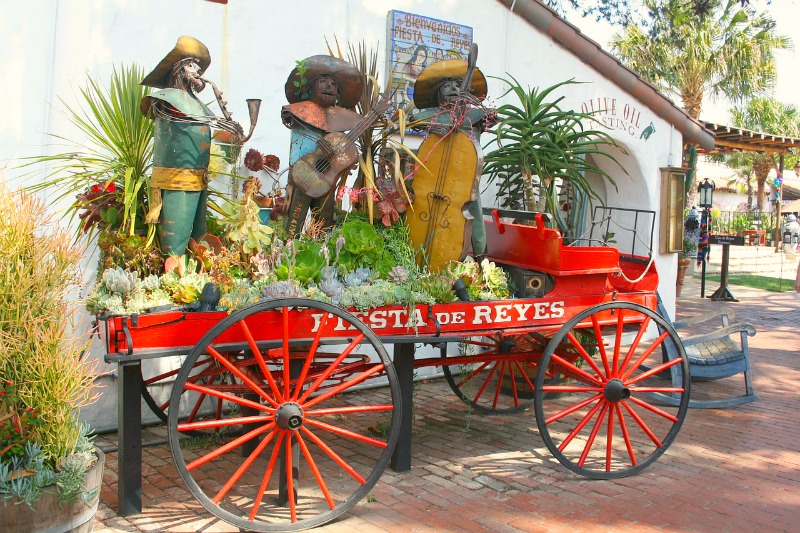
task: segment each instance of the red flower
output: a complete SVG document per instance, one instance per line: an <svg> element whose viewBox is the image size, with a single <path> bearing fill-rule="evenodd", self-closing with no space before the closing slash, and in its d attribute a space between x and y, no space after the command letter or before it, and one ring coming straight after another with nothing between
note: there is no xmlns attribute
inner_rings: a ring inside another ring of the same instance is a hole
<svg viewBox="0 0 800 533"><path fill-rule="evenodd" d="M96 184L91 187L91 192L93 193L97 193L101 190L99 185Z"/></svg>
<svg viewBox="0 0 800 533"><path fill-rule="evenodd" d="M245 156L244 163L246 167L250 170L255 172L261 170L264 166L264 156L257 150L252 148L248 150Z"/></svg>
<svg viewBox="0 0 800 533"><path fill-rule="evenodd" d="M105 190L106 192L111 193L112 193L116 192L116 185L114 182L110 182L106 185Z"/></svg>

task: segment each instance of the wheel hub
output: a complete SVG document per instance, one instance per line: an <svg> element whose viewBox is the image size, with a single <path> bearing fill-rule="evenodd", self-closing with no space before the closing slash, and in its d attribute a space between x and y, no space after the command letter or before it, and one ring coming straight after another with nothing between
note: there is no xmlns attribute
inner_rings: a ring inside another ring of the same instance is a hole
<svg viewBox="0 0 800 533"><path fill-rule="evenodd" d="M282 429L296 431L302 426L304 418L304 414L300 405L294 402L286 402L277 409L275 416L275 420L278 427Z"/></svg>
<svg viewBox="0 0 800 533"><path fill-rule="evenodd" d="M620 401L628 399L631 395L630 391L621 380L614 378L607 382L604 389L604 396L608 401L616 403Z"/></svg>
<svg viewBox="0 0 800 533"><path fill-rule="evenodd" d="M502 340L501 340L498 346L499 352L505 354L510 353L517 346L516 342L512 339L507 338Z"/></svg>

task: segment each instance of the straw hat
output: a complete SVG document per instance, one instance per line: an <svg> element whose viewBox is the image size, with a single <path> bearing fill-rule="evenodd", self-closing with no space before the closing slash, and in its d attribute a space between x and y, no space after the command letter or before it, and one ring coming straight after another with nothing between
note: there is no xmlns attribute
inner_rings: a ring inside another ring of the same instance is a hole
<svg viewBox="0 0 800 533"><path fill-rule="evenodd" d="M338 105L347 108L353 108L360 100L364 87L364 76L353 64L335 57L327 55L315 55L305 59L302 63L306 70L303 76L307 82L302 83L297 67L292 70L285 84L285 93L287 100L291 104L310 99L310 92L316 80L324 75L331 76L336 81L340 89Z"/></svg>
<svg viewBox="0 0 800 533"><path fill-rule="evenodd" d="M436 107L435 100L439 82L447 78L463 79L466 74L468 65L466 60L452 59L435 62L428 66L421 72L414 85L414 103L417 108L422 109ZM487 80L479 69L475 68L470 88L471 94L481 100L487 96Z"/></svg>
<svg viewBox="0 0 800 533"><path fill-rule="evenodd" d="M200 68L199 74L202 75L210 64L210 55L206 46L198 40L189 36L180 36L174 48L160 62L151 73L149 73L140 84L156 88L166 88L169 83L170 73L174 64L179 61L186 58L197 58Z"/></svg>

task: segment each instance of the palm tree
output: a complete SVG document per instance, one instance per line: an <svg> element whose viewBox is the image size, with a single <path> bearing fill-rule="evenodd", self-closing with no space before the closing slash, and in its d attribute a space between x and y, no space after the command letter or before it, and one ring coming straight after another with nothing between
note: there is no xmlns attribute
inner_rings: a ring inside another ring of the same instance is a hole
<svg viewBox="0 0 800 533"><path fill-rule="evenodd" d="M741 106L735 106L731 111L732 121L735 126L776 135L800 136L800 112L793 104L785 104L773 98L756 98ZM765 152L747 152L728 155L725 160L725 164L731 168L748 169L748 173L756 178L757 188L756 199L758 211L763 211L765 199L766 183L769 173L773 169L778 170L778 162L775 158L775 153Z"/></svg>
<svg viewBox="0 0 800 533"><path fill-rule="evenodd" d="M774 54L776 50L790 48L790 38L775 34L775 22L767 12L758 13L748 5L742 6L739 0L708 0L703 2L704 10L698 13L696 3L683 0L644 0L653 22L648 31L637 25L629 25L623 32L615 34L611 42L612 49L625 63L664 93L680 99L686 112L694 119L699 119L703 100L706 95L713 97L723 96L734 102L740 103L749 97L761 95L773 88L777 74ZM693 190L692 176L686 190Z"/></svg>

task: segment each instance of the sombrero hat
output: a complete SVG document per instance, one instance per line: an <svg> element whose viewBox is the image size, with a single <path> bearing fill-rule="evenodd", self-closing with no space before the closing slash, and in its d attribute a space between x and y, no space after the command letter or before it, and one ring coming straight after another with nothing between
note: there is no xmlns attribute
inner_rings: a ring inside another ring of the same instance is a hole
<svg viewBox="0 0 800 533"><path fill-rule="evenodd" d="M168 86L170 73L174 64L179 61L186 58L197 58L200 68L199 74L203 74L210 64L210 55L206 46L198 40L189 36L180 36L174 48L160 62L151 73L150 73L142 80L141 85L157 88L165 88Z"/></svg>
<svg viewBox="0 0 800 533"><path fill-rule="evenodd" d="M306 70L302 77L296 67L292 70L285 84L285 95L290 104L310 99L310 92L315 81L320 77L326 75L333 77L340 88L339 105L346 108L353 108L360 100L364 87L364 76L353 64L335 57L327 55L315 55L305 59L301 63Z"/></svg>
<svg viewBox="0 0 800 533"><path fill-rule="evenodd" d="M435 62L428 66L421 72L414 85L414 103L417 108L424 109L436 106L435 100L438 83L447 78L463 79L466 74L468 65L466 60L452 59ZM487 85L486 78L479 69L475 68L470 88L471 94L481 100L487 96Z"/></svg>

